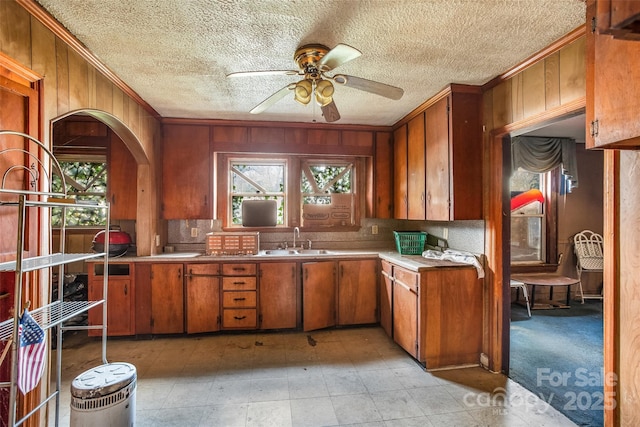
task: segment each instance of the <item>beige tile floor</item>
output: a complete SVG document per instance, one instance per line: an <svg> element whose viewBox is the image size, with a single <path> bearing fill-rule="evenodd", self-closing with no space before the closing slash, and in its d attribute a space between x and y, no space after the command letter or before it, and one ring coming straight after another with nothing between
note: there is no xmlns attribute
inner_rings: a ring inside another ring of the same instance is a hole
<svg viewBox="0 0 640 427"><path fill-rule="evenodd" d="M328 330L309 333L262 333L141 339L109 339L107 356L110 362L123 361L135 364L138 377L135 400L137 426L220 426L229 427L278 426L364 426L371 427L448 426L574 426L571 421L520 386L502 375L494 374L477 367L433 372L427 372L387 337L380 327ZM70 383L77 375L100 364L100 342L82 336L82 331L64 339L60 426L69 425Z"/></svg>

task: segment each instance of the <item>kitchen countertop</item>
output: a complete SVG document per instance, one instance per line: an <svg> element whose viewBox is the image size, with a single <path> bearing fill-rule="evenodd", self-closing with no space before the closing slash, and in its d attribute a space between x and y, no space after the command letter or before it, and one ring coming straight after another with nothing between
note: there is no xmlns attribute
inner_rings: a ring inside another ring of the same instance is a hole
<svg viewBox="0 0 640 427"><path fill-rule="evenodd" d="M355 249L351 250L339 249L327 249L325 253L308 253L277 255L237 255L215 256L206 255L202 252L176 252L145 256L123 256L110 258L110 263L149 262L195 262L199 263L214 262L255 262L293 260L313 260L351 258L367 258L378 257L413 271L419 271L431 268L475 268L471 265L445 260L430 259L417 255L403 255L387 249ZM102 259L94 259L93 262L102 262Z"/></svg>

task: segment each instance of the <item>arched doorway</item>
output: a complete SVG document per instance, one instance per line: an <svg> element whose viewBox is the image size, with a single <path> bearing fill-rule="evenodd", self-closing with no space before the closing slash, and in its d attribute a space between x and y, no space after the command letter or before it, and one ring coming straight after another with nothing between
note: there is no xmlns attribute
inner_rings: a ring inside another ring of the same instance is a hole
<svg viewBox="0 0 640 427"><path fill-rule="evenodd" d="M82 194L88 197L99 197L111 204L111 224L119 227L130 234L135 242L137 210L139 204L137 195L138 183L138 165L148 163L146 156L134 134L116 118L104 112L93 110L83 110L69 113L52 121L51 130L51 143L54 154L63 165L67 165L78 175L77 179L73 177L67 177L68 186L77 194ZM71 240L67 242L69 249L88 250L93 236L97 230L88 224L83 224L68 234ZM89 177L82 173L82 169L90 172Z"/></svg>

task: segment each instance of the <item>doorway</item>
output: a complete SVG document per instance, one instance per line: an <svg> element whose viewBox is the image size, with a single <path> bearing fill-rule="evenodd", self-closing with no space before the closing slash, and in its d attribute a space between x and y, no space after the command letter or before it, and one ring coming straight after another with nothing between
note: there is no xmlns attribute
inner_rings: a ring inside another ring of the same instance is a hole
<svg viewBox="0 0 640 427"><path fill-rule="evenodd" d="M577 424L595 426L603 425L602 383L597 379L601 376L603 365L603 330L602 301L588 300L583 304L574 298L573 289L570 307L548 310L533 310L530 318L526 309L516 301L516 290L512 294L510 340L509 377L541 397ZM555 242L547 242L546 246L555 245L557 253L564 255L557 271L564 276L577 277L576 260L573 249L573 236L585 228L603 234L603 181L604 157L602 151L585 150L584 115L578 115L525 134L531 136L570 137L576 140L576 151L579 185L569 192L556 185L555 214L549 219L554 230ZM591 290L601 286L602 279L600 275L583 276L583 287ZM511 270L522 271L523 265L516 266L513 256Z"/></svg>

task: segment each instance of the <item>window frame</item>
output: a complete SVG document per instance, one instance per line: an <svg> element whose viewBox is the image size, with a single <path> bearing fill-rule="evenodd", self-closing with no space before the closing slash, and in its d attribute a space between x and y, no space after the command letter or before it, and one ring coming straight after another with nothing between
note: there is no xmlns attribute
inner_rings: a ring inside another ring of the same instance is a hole
<svg viewBox="0 0 640 427"><path fill-rule="evenodd" d="M231 174L232 164L237 163L271 165L282 165L284 170L283 179L283 187L284 189L282 193L277 193L277 195L282 194L284 207L283 214L283 224L275 227L284 227L288 222L289 191L288 178L289 161L285 158L259 158L254 156L250 157L243 156L237 157L228 157L227 166L227 173L229 177ZM231 186L230 180L227 187L227 211L225 217L230 228L234 228L241 227L241 224L232 224L233 210L233 205L232 198L236 195L242 195L246 194L246 198L252 196L253 194L238 192L233 192ZM276 193L262 194L258 192L258 195L265 198L276 195Z"/></svg>
<svg viewBox="0 0 640 427"><path fill-rule="evenodd" d="M336 231L340 232L360 229L361 219L361 212L365 205L365 172L366 158L358 156L279 154L266 154L258 156L254 153L219 152L214 154L214 163L217 167L214 179L214 198L216 205L215 218L221 221L222 230L229 231L247 230L256 231L274 231L291 229L296 226L308 231L324 231L329 232ZM285 185L287 190L285 208L286 224L270 227L245 227L231 224L229 183L230 175L230 159L238 160L247 159L253 159L265 162L278 159L286 161L287 167L285 171L286 179ZM302 191L301 187L302 167L303 162L317 163L321 162L341 164L352 163L352 189L354 201L352 210L353 224L336 226L302 226Z"/></svg>
<svg viewBox="0 0 640 427"><path fill-rule="evenodd" d="M545 175L543 188L541 190L545 199L544 210L544 236L540 236L544 239L543 246L544 255L542 261L513 262L509 252L509 260L512 273L544 270L545 271L554 271L557 266L558 256L557 225L557 206L561 175L559 167L551 171L543 173ZM510 249L510 231L507 244Z"/></svg>

